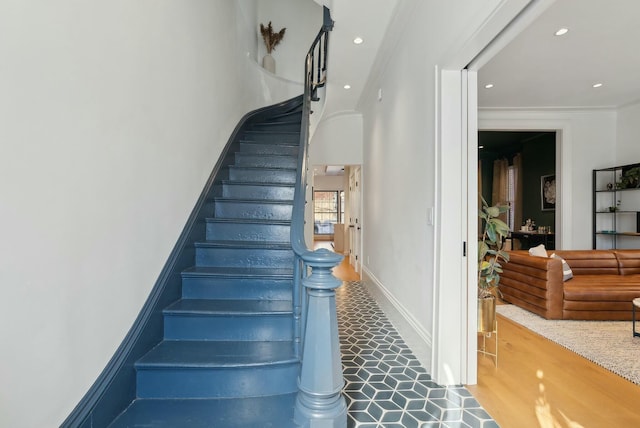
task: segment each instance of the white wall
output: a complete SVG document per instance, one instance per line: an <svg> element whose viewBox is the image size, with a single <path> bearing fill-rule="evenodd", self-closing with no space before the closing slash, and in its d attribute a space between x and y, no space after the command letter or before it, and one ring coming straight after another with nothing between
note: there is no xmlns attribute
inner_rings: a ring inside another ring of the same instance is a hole
<svg viewBox="0 0 640 428"><path fill-rule="evenodd" d="M339 191L344 190L344 184L345 180L343 175L327 176L315 175L313 182L313 187L314 191Z"/></svg>
<svg viewBox="0 0 640 428"><path fill-rule="evenodd" d="M559 247L563 249L592 249L592 170L616 165L616 112L612 110L585 110L581 111L559 110L524 111L518 110L480 110L479 115L479 130L562 130L561 147L557 147L557 161L556 174L559 180L560 200L560 212L555 213L560 216L561 224L556 226L557 232L561 234Z"/></svg>
<svg viewBox="0 0 640 428"><path fill-rule="evenodd" d="M323 119L319 124L310 142L309 156L311 165L357 165L361 164L363 160L362 153L363 134L362 133L362 115L358 113L348 113L331 116Z"/></svg>
<svg viewBox="0 0 640 428"><path fill-rule="evenodd" d="M429 345L433 328L435 237L433 226L428 225L428 214L431 208L436 206L436 185L446 192L448 183L439 184L436 180L436 137L437 133L436 94L436 65L449 55L448 49L474 32L491 13L498 1L405 1L398 3L398 14L391 23L378 59L359 105L363 114L363 193L364 272L383 289ZM440 286L464 287L454 281ZM452 340L460 340L459 331L452 333ZM382 89L382 100L378 101L378 89ZM458 368L452 377L460 376ZM461 258L461 251L452 256ZM441 254L444 259L453 255ZM464 314L459 314L460 320L464 319Z"/></svg>
<svg viewBox="0 0 640 428"><path fill-rule="evenodd" d="M233 127L244 113L261 103L260 83L245 86L247 53L256 55L255 20L246 17L257 16L255 0L233 2L146 0L133 2L124 0L83 2L38 0L29 2L7 1L0 3L0 121L0 226L0 280L4 297L0 300L2 351L0 373L0 426L19 428L58 426L95 380L127 332L150 291Z"/></svg>
<svg viewBox="0 0 640 428"><path fill-rule="evenodd" d="M261 65L263 56L267 53L260 31L260 22L266 26L271 21L274 32L278 32L283 28L287 28L284 37L280 43L274 50L272 54L276 62L276 75L282 78L302 83L304 78L304 60L309 49L323 22L323 8L311 0L274 0L270 1L258 1L258 23L256 27L256 35L259 41L258 56L254 59Z"/></svg>
<svg viewBox="0 0 640 428"><path fill-rule="evenodd" d="M634 163L640 163L640 103L636 103L619 109L617 113L617 140L615 165L624 165Z"/></svg>

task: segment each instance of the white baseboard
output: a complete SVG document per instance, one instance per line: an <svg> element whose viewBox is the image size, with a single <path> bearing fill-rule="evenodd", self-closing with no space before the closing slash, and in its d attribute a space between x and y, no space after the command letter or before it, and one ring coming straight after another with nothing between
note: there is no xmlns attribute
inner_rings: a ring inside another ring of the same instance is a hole
<svg viewBox="0 0 640 428"><path fill-rule="evenodd" d="M426 369L430 369L431 364L432 344L432 339L431 334L420 325L417 320L370 271L363 265L362 277L362 281L365 286L369 290L389 319L418 359Z"/></svg>

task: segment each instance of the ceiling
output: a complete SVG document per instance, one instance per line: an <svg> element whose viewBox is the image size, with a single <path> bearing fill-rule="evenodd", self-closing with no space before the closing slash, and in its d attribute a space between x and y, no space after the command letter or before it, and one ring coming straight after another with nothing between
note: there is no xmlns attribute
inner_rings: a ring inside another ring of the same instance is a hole
<svg viewBox="0 0 640 428"><path fill-rule="evenodd" d="M478 71L479 85L478 103L480 108L617 108L640 100L640 60L637 43L640 38L640 0L554 0L556 1ZM325 116L355 110L370 71L390 21L396 11L398 0L332 0L332 15L336 23L330 41L331 76L328 89ZM563 36L554 36L555 32L562 27L568 28L569 32ZM365 40L361 45L354 44L353 39L359 36ZM491 90L483 88L488 83L495 85ZM603 83L601 88L593 88L594 83ZM347 83L351 89L343 88Z"/></svg>
<svg viewBox="0 0 640 428"><path fill-rule="evenodd" d="M478 71L478 103L480 108L556 108L560 107L593 108L617 108L640 100L640 57L637 44L640 39L640 0L557 0L511 42ZM557 37L554 32L563 27L569 29L569 33ZM485 85L491 83L494 87L486 90ZM602 83L602 87L594 88L595 83Z"/></svg>

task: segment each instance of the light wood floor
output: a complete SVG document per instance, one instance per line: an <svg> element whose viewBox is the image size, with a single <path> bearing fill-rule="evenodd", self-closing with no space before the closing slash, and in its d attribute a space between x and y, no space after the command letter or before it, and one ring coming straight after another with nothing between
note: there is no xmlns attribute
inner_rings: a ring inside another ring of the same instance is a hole
<svg viewBox="0 0 640 428"><path fill-rule="evenodd" d="M355 281L360 280L360 276L353 268L350 264L348 255L345 256L341 264L335 267L332 272L339 279L345 281ZM332 242L326 241L314 241L314 250L325 248L334 251L332 246Z"/></svg>
<svg viewBox="0 0 640 428"><path fill-rule="evenodd" d="M478 385L467 387L470 391L502 428L557 428L561 427L578 428L640 427L640 387L596 365L568 350L503 317L498 316L499 344L497 369L491 357L479 355L478 374ZM494 343L487 343L487 347L492 351Z"/></svg>
<svg viewBox="0 0 640 428"><path fill-rule="evenodd" d="M478 355L478 385L466 386L470 391L502 428L625 428L640 427L640 387L623 379L554 343L503 317L498 316L499 333L498 364L496 369L492 357ZM344 261L332 272L341 280L360 280L359 276L349 264L349 259L346 255ZM332 249L330 242L316 242L314 247ZM491 338L486 342L489 350L493 349L494 343Z"/></svg>

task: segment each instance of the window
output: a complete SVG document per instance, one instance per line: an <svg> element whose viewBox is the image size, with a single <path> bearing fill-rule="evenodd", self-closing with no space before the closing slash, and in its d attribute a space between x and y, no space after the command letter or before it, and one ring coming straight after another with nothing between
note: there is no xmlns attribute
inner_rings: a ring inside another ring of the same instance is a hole
<svg viewBox="0 0 640 428"><path fill-rule="evenodd" d="M344 191L314 191L314 234L321 235L329 235L334 233L334 225L337 223L342 223L344 218Z"/></svg>

